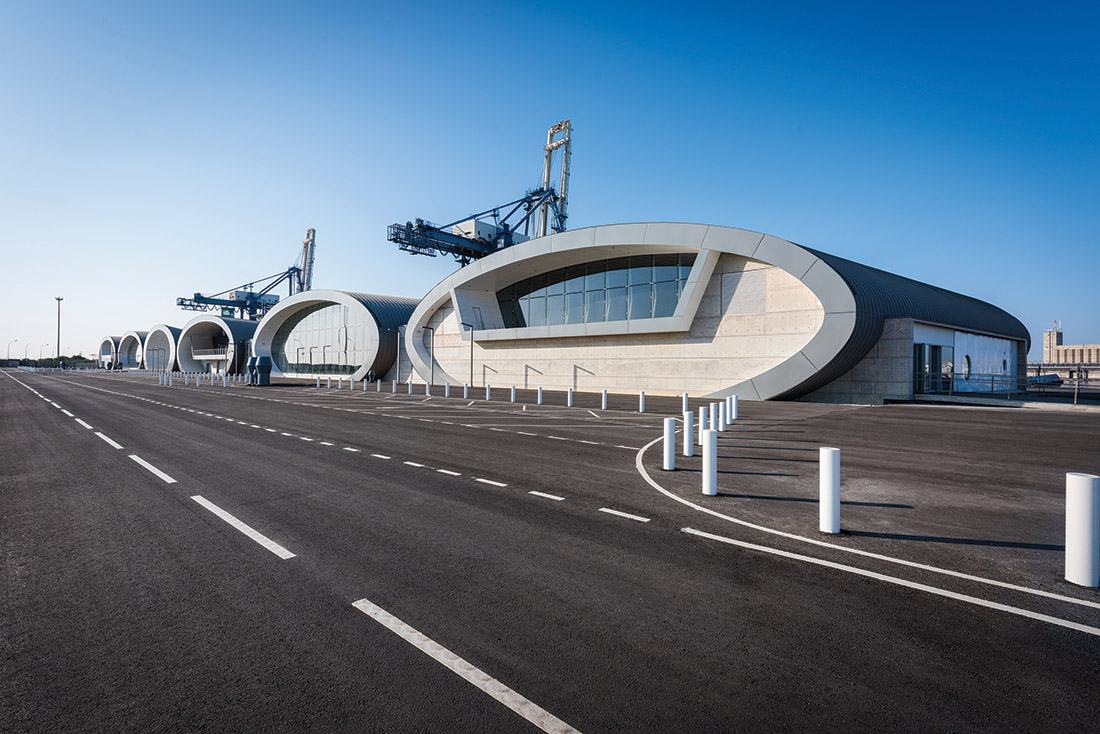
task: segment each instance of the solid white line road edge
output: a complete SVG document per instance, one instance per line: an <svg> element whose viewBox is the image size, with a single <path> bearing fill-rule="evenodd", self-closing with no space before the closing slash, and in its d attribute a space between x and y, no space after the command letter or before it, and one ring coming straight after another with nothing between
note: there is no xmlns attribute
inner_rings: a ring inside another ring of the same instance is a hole
<svg viewBox="0 0 1100 734"><path fill-rule="evenodd" d="M442 646L366 599L353 602L353 606L465 680L544 731L558 734L579 733L577 730Z"/></svg>
<svg viewBox="0 0 1100 734"><path fill-rule="evenodd" d="M200 496L191 496L191 499L257 543L284 560L295 557L295 554L258 532L229 513Z"/></svg>
<svg viewBox="0 0 1100 734"><path fill-rule="evenodd" d="M838 570L921 591L1012 614L1087 633L1096 636L1100 636L1100 628L1088 626L1071 621L939 588L851 566L720 536L691 528L682 528L682 532L740 547L782 557Z"/></svg>
<svg viewBox="0 0 1100 734"><path fill-rule="evenodd" d="M137 463L169 484L176 483L175 479L139 457L136 455L129 455L129 458L133 460Z"/></svg>
<svg viewBox="0 0 1100 734"><path fill-rule="evenodd" d="M694 509L724 520L763 532L840 551L936 573L1061 601L1100 609L1100 603L1070 597L1054 593L938 567L831 543L770 528L723 514L680 497L660 486L643 467L642 458L646 450L663 440L663 436L655 439L638 450L636 457L636 468L646 482L658 491L672 499Z"/></svg>

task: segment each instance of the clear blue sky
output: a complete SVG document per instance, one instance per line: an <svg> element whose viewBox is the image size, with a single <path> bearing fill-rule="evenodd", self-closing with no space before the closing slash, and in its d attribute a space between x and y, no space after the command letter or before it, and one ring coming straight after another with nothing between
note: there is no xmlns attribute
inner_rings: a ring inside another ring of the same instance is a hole
<svg viewBox="0 0 1100 734"><path fill-rule="evenodd" d="M797 4L435 3L9 2L0 2L0 219L5 279L0 296L0 347L17 337L12 356L55 342L55 295L63 295L62 351L92 353L101 336L164 322L182 326L193 314L175 308L176 296L218 291L288 267L308 226L318 229L315 286L420 297L454 268L452 260L407 256L385 240L385 225L418 216L441 222L512 199L538 182L546 127L568 116L575 126L570 226L660 220L712 223L757 230L991 301L1021 318L1039 343L1042 329L1061 318L1068 343L1100 342L1100 253L1100 7L1093 3Z"/></svg>

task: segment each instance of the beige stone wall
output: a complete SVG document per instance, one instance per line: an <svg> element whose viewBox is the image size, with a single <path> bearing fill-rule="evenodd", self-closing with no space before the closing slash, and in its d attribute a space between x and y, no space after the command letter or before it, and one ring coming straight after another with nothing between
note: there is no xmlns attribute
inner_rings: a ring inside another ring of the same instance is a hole
<svg viewBox="0 0 1100 734"><path fill-rule="evenodd" d="M704 294L689 333L621 335L482 342L474 344L474 384L556 389L629 391L644 390L653 394L709 393L751 378L787 359L807 344L823 323L824 311L814 294L795 278L779 268L730 254L722 254ZM470 380L470 344L462 340L453 307L449 303L432 315L427 325L437 329L435 341L436 384L448 380L457 385ZM764 279L763 300L750 300L749 310L758 304L760 313L733 313L739 308L745 310L746 281L734 287L735 276L723 279L723 275L743 273L757 270ZM431 336L426 331L422 336L426 347Z"/></svg>
<svg viewBox="0 0 1100 734"><path fill-rule="evenodd" d="M1052 347L1050 359L1044 360L1049 363L1060 364L1093 364L1100 363L1100 345L1066 345Z"/></svg>
<svg viewBox="0 0 1100 734"><path fill-rule="evenodd" d="M824 386L804 396L799 400L811 402L862 404L882 404L885 398L911 399L913 392L913 357L914 323L912 319L896 318L885 320L882 335L867 355L844 375Z"/></svg>

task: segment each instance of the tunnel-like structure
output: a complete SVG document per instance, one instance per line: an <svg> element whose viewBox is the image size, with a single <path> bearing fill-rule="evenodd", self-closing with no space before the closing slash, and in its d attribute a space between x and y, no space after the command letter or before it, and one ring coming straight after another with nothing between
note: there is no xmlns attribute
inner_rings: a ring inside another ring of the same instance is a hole
<svg viewBox="0 0 1100 734"><path fill-rule="evenodd" d="M176 351L181 329L163 324L157 324L146 333L144 344L144 361L146 369L162 371L175 371L177 367Z"/></svg>
<svg viewBox="0 0 1100 734"><path fill-rule="evenodd" d="M179 370L189 372L212 372L218 374L233 374L245 372L250 353L250 345L259 322L254 321L221 317L209 314L203 314L189 321L181 330L176 347L176 358Z"/></svg>
<svg viewBox="0 0 1100 734"><path fill-rule="evenodd" d="M121 336L106 336L101 339L97 360L100 367L111 368L117 364L118 360L119 347L121 339Z"/></svg>
<svg viewBox="0 0 1100 734"><path fill-rule="evenodd" d="M400 332L419 303L417 299L319 289L302 292L282 301L267 313L256 332L253 347L254 356L272 358L272 375L304 378L334 376L346 376L356 380L372 377L379 379L386 375L399 357Z"/></svg>
<svg viewBox="0 0 1100 734"><path fill-rule="evenodd" d="M144 364L144 348L147 332L131 330L125 333L119 341L118 354L118 364L121 369L141 369Z"/></svg>

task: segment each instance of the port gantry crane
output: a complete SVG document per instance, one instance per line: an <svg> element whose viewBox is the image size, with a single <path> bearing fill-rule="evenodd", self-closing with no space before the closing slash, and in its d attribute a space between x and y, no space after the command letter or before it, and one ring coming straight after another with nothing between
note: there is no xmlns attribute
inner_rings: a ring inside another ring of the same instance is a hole
<svg viewBox="0 0 1100 734"><path fill-rule="evenodd" d="M288 281L290 296L299 292L311 290L315 256L315 229L309 228L300 255L296 262L285 271L208 296L198 293L190 298L177 298L177 305L185 310L198 311L211 311L220 309L222 317L232 317L236 311L242 319L258 320L279 301L279 296L271 292L282 282ZM257 284L263 285L259 291L254 290Z"/></svg>
<svg viewBox="0 0 1100 734"><path fill-rule="evenodd" d="M520 198L468 216L445 225L437 225L419 218L404 224L396 223L388 227L387 238L406 252L434 257L440 252L451 255L463 265L504 248L531 238L566 231L568 188L571 153L571 122L566 118L548 129L543 170L540 186L527 192ZM554 152L562 151L559 188L552 188ZM522 216L513 222L511 218L521 212ZM490 216L491 222L479 218ZM501 217L501 210L508 211Z"/></svg>

